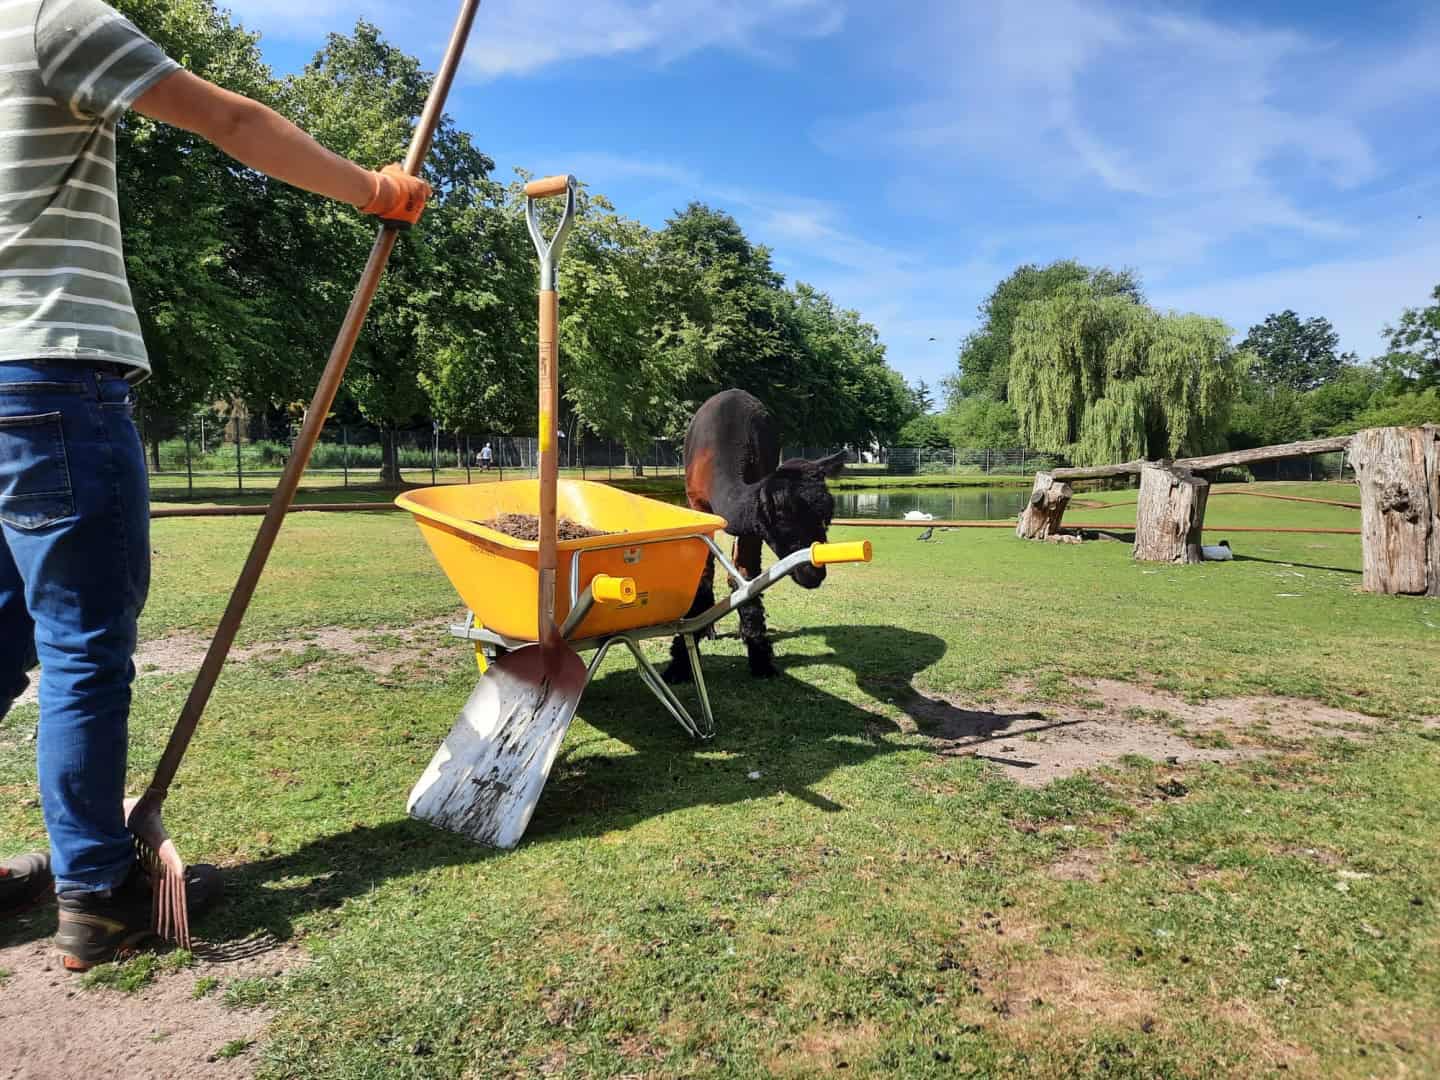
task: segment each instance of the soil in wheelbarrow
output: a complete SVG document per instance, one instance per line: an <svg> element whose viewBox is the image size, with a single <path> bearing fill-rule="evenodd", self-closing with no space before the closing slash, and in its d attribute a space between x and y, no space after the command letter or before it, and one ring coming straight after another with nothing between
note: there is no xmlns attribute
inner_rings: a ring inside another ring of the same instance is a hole
<svg viewBox="0 0 1440 1080"><path fill-rule="evenodd" d="M514 514L503 514L481 524L516 539L534 541L539 540L539 519L537 515ZM592 529L567 518L561 517L558 522L558 536L561 541L578 540L604 536L614 534L603 531Z"/></svg>

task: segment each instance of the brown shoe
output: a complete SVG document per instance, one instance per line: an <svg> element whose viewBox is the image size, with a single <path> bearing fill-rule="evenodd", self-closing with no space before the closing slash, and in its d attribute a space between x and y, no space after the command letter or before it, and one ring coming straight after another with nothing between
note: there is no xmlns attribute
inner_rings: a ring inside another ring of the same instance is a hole
<svg viewBox="0 0 1440 1080"><path fill-rule="evenodd" d="M155 938L153 918L154 899L150 878L137 864L120 886L102 893L86 892L61 893L59 897L59 926L55 939L67 970L81 972L113 961L122 954L137 950ZM215 866L201 864L186 868L187 903L192 918L199 916L215 904L224 889L220 872Z"/></svg>
<svg viewBox="0 0 1440 1080"><path fill-rule="evenodd" d="M24 854L0 863L0 918L14 917L53 898L53 876L51 872L49 853Z"/></svg>

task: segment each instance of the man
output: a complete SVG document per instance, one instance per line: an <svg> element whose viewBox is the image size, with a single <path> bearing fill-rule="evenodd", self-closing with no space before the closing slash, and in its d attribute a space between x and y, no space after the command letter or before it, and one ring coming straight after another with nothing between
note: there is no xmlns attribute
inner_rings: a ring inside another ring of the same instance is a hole
<svg viewBox="0 0 1440 1080"><path fill-rule="evenodd" d="M493 462L493 451L490 443L487 440L480 453L480 459L482 468L482 472L488 472Z"/></svg>
<svg viewBox="0 0 1440 1080"><path fill-rule="evenodd" d="M14 896L53 873L60 909L57 944L72 971L107 961L148 936L151 902L148 881L138 869L122 811L136 623L149 586L148 493L143 453L130 414L130 388L150 372L125 273L114 167L116 123L130 110L201 135L252 169L390 220L417 221L430 191L395 167L372 173L329 152L275 112L188 74L103 0L0 0L0 537L0 717L27 686L26 671L41 663L38 775L52 857L5 863ZM192 875L192 902L200 906L218 890L215 873Z"/></svg>

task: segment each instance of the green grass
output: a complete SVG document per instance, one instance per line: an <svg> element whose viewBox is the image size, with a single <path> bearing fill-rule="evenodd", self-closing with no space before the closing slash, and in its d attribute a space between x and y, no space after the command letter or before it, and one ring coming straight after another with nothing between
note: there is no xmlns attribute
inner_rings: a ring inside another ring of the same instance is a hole
<svg viewBox="0 0 1440 1080"><path fill-rule="evenodd" d="M196 980L192 992L193 999L198 1000L206 998L220 986L220 980L212 976L204 976Z"/></svg>
<svg viewBox="0 0 1440 1080"><path fill-rule="evenodd" d="M135 993L151 983L158 977L176 972L193 965L194 959L191 953L185 950L176 950L165 954L141 953L121 962L102 965L86 973L79 981L86 990L104 989L127 993Z"/></svg>
<svg viewBox="0 0 1440 1080"><path fill-rule="evenodd" d="M243 1039L237 1039L226 1044L216 1051L215 1058L222 1060L233 1059L245 1053L253 1044L253 1040Z"/></svg>
<svg viewBox="0 0 1440 1080"><path fill-rule="evenodd" d="M749 679L739 642L728 636L706 647L721 735L699 747L665 719L623 656L609 660L585 699L524 845L509 854L484 851L404 818L404 798L474 683L463 645L447 667L419 662L378 678L339 654L235 666L226 673L166 810L185 853L231 866L228 902L201 929L226 940L264 931L304 941L312 961L289 975L227 985L225 1001L276 1010L258 1065L266 1077L713 1076L825 1075L1122 1076L1440 1075L1440 733L1418 722L1440 713L1440 603L1361 595L1358 537L1234 534L1235 563L1142 568L1123 544L1029 545L1000 530L937 533L938 543L918 545L909 531L875 530L876 563L839 569L818 593L780 586L767 597L783 674L769 683ZM1197 699L1239 693L1303 696L1381 717L1381 737L1363 745L1318 740L1280 756L1227 766L1159 767L1141 758L1034 790L1017 787L979 759L937 757L907 730L915 693L983 700L1018 679L1035 679L1034 699L1073 699L1080 675L1158 683ZM303 515L288 524L254 608L250 637L278 639L321 626L402 627L455 609L451 591L406 517ZM144 636L211 626L253 534L254 521L157 521L155 587ZM0 854L41 841L26 708L0 726ZM188 687L187 678L149 677L138 684L133 724L133 783L143 783ZM1244 498L1217 498L1210 517L1225 524L1354 522L1354 511ZM1087 859L1087 881L1051 872L1065 859Z"/></svg>

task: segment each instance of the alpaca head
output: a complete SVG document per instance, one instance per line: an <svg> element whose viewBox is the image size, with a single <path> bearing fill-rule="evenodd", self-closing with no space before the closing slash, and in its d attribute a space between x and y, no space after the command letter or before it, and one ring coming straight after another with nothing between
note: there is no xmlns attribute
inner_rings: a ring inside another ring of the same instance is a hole
<svg viewBox="0 0 1440 1080"><path fill-rule="evenodd" d="M834 511L834 500L826 485L826 480L839 474L845 465L845 453L841 453L816 461L793 459L783 462L777 470L763 481L759 519L765 542L780 559L820 542L825 542ZM792 573L795 581L805 588L818 588L826 578L826 568L803 565Z"/></svg>

